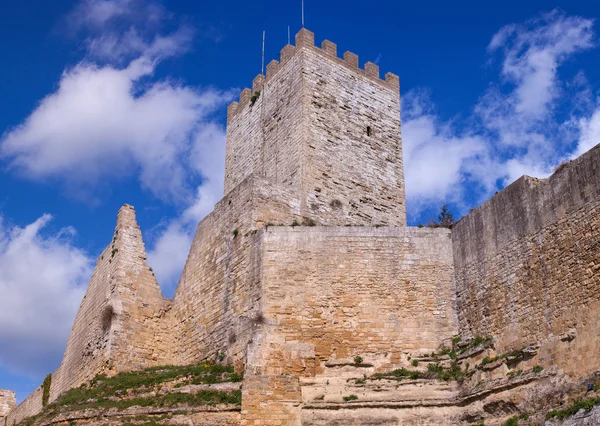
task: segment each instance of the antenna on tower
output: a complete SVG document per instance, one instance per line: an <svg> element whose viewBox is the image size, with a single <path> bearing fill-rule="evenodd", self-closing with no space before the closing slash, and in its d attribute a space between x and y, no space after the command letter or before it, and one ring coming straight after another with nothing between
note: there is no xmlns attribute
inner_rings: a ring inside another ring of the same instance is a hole
<svg viewBox="0 0 600 426"><path fill-rule="evenodd" d="M261 74L264 75L264 71L265 53L265 30L263 30L262 45L262 63Z"/></svg>
<svg viewBox="0 0 600 426"><path fill-rule="evenodd" d="M288 24L288 45L291 44L290 39L291 41L290 36L290 27Z"/></svg>
<svg viewBox="0 0 600 426"><path fill-rule="evenodd" d="M302 27L303 29L305 25L304 14L304 0L302 0Z"/></svg>

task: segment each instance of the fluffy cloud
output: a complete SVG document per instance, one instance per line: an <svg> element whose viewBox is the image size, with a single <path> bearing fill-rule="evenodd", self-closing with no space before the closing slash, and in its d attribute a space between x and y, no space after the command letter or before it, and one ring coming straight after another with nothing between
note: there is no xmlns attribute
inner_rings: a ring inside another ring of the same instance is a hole
<svg viewBox="0 0 600 426"><path fill-rule="evenodd" d="M189 166L186 160L190 155L194 140L205 131L206 126L213 126L209 115L229 99L227 94L211 89L201 91L188 87L175 85L165 81L142 86L139 80L153 72L155 64L145 57L140 57L121 70L110 66L100 67L85 62L63 73L57 92L46 97L24 123L7 133L0 142L0 155L9 160L10 166L26 177L39 180L56 179L77 190L137 173L142 185L163 200L183 200L189 188L188 176Z"/></svg>
<svg viewBox="0 0 600 426"><path fill-rule="evenodd" d="M120 23L132 23L146 26L159 23L166 15L166 11L156 3L142 0L82 0L75 8L72 13L68 15L67 22L75 31L88 30L86 31L102 30L106 30L108 24L114 23L116 20Z"/></svg>
<svg viewBox="0 0 600 426"><path fill-rule="evenodd" d="M214 206L222 197L224 182L225 135L224 130L219 126L215 124L206 127L196 135L190 161L205 177L204 183L197 187L195 199L183 212L180 216L170 221L161 231L152 249L148 253L148 260L164 290L170 294L174 288L185 264L198 222L211 212Z"/></svg>
<svg viewBox="0 0 600 426"><path fill-rule="evenodd" d="M600 143L600 108L597 108L590 118L585 117L580 119L579 124L580 136L577 147L571 157L572 158L576 158L590 149L599 143Z"/></svg>
<svg viewBox="0 0 600 426"><path fill-rule="evenodd" d="M411 213L416 213L425 206L432 203L439 204L444 201L459 201L462 197L460 190L468 176L468 171L473 164L484 160L480 157L486 153L485 141L480 136L465 134L459 134L450 123L441 123L433 111L431 103L426 93L416 91L406 95L403 99L402 106L404 120L403 127L403 155L406 168L405 176L407 196L411 201Z"/></svg>
<svg viewBox="0 0 600 426"><path fill-rule="evenodd" d="M0 292L2 299L0 313L0 364L33 376L47 373L58 366L77 310L92 271L92 260L82 251L72 244L73 229L66 228L53 235L43 236L42 232L51 219L51 215L44 215L33 223L23 228L4 225L0 215Z"/></svg>
<svg viewBox="0 0 600 426"><path fill-rule="evenodd" d="M431 106L423 107L422 95L419 91L408 94L403 102L403 135L408 197L413 213L434 201L448 201L460 204L466 192L480 192L479 200L495 190L498 182L502 186L525 174L541 177L547 176L560 161L569 155L568 151L577 144L576 156L598 143L600 112L593 113L594 102L590 102L589 87L581 71L569 82L562 81L558 75L559 67L576 54L594 47L593 20L575 16L570 17L556 10L521 24L513 24L503 27L493 37L488 47L491 65L501 60L500 83L494 84L483 94L468 118L460 123L441 121L432 111ZM571 102L558 102L560 94L568 86Z"/></svg>

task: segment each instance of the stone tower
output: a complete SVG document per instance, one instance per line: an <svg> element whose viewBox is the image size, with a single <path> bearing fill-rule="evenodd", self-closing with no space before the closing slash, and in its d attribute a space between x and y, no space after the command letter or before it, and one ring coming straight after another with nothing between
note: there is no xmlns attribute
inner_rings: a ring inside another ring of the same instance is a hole
<svg viewBox="0 0 600 426"><path fill-rule="evenodd" d="M239 102L232 103L228 110L225 187L226 194L251 174L266 178L297 196L300 201L300 215L325 225L377 225L406 226L405 197L400 126L399 77L391 73L380 79L378 65L367 61L364 69L359 68L358 56L346 51L343 59L337 58L337 45L325 39L320 49L314 45L314 34L303 28L296 36L296 46L287 45L281 50L280 61L274 60L268 64L266 76L258 75L253 82L253 86L242 91Z"/></svg>

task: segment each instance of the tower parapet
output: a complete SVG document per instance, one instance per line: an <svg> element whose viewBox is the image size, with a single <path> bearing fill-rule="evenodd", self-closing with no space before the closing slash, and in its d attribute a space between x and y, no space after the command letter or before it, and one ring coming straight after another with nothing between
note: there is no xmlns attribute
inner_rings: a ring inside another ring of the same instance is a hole
<svg viewBox="0 0 600 426"><path fill-rule="evenodd" d="M296 36L296 45L288 44L281 49L279 60L275 59L271 60L266 68L266 77L259 73L255 79L260 79L264 81L269 81L276 75L280 68L292 58L298 49L303 47L310 48L345 66L366 76L383 85L399 92L400 87L399 76L391 72L386 73L383 79L380 78L380 70L378 65L372 62L366 62L363 69L359 67L359 56L350 51L345 51L342 58L338 57L337 50L337 44L329 40L323 40L320 48L314 44L314 34L310 31L306 29L301 29ZM235 101L230 104L228 111L228 122L240 109L238 107L241 102ZM253 82L252 94L263 89L256 87ZM244 93L247 89L244 89L240 95L240 99Z"/></svg>
<svg viewBox="0 0 600 426"><path fill-rule="evenodd" d="M389 72L381 79L379 65L369 61L361 69L358 55L349 51L338 57L336 44L326 39L316 47L314 33L304 28L296 34L295 45L288 44L281 49L279 59L274 59L266 66L266 75L258 74L253 81L252 88L245 88L238 99L228 107L225 194L253 173L269 179L298 195L304 217L329 225L405 225L405 200L400 121L399 76Z"/></svg>

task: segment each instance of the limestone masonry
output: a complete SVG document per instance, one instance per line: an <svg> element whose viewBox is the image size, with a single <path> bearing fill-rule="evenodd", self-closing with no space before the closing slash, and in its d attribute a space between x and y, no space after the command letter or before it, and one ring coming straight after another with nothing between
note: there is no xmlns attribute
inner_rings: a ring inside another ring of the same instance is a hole
<svg viewBox="0 0 600 426"><path fill-rule="evenodd" d="M169 424L287 425L430 425L479 424L557 424L547 412L566 408L575 399L595 396L600 386L600 145L563 167L546 180L524 176L448 229L407 227L400 114L399 77L388 72L382 79L377 65L368 61L361 69L357 55L347 51L340 60L335 43L324 41L316 48L312 32L303 28L281 54L228 108L225 195L210 214L200 222L173 300L164 298L150 268L133 207L125 204L119 212L113 240L99 257L89 287L78 312L60 368L15 409L14 393L0 390L0 417L12 426L40 412L68 390L86 384L96 376L168 365L181 366L208 360L233 366L243 377L241 407L204 408L193 416L172 418ZM45 423L112 424L95 410ZM582 413L568 420L569 425L590 424Z"/></svg>

